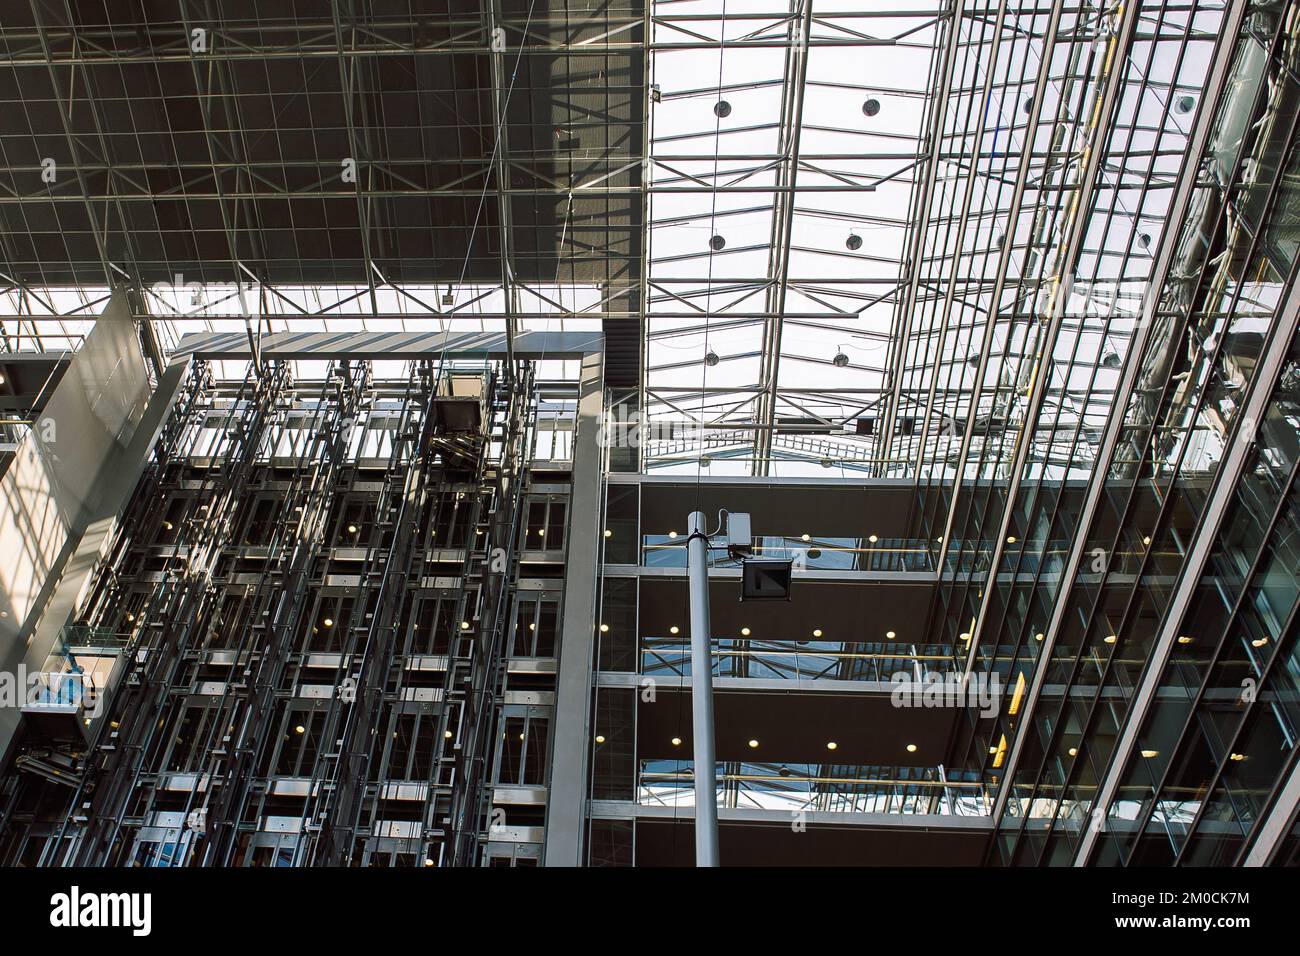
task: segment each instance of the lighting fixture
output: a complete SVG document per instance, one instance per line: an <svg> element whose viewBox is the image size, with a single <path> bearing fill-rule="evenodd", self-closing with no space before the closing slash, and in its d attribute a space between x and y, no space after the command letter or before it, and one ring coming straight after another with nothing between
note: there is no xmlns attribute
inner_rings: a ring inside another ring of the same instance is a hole
<svg viewBox="0 0 1300 956"><path fill-rule="evenodd" d="M445 739L451 739L453 736L453 732L450 730L445 730L443 735Z"/></svg>
<svg viewBox="0 0 1300 956"><path fill-rule="evenodd" d="M851 251L856 251L862 247L863 243L862 237L854 233L850 233L846 240L846 247Z"/></svg>
<svg viewBox="0 0 1300 956"><path fill-rule="evenodd" d="M1242 761L1246 759L1245 755L1241 753L1237 753L1233 752L1235 753L1230 754L1230 760L1237 762Z"/></svg>
<svg viewBox="0 0 1300 956"><path fill-rule="evenodd" d="M751 631L749 627L742 627L740 630L741 635L746 637L750 635Z"/></svg>
<svg viewBox="0 0 1300 956"><path fill-rule="evenodd" d="M841 350L838 349L832 360L835 367L844 368L849 364L849 356Z"/></svg>
<svg viewBox="0 0 1300 956"><path fill-rule="evenodd" d="M833 741L829 741L826 745L827 749L832 751L836 750L838 746L837 742Z"/></svg>
<svg viewBox="0 0 1300 956"><path fill-rule="evenodd" d="M1143 758L1150 759L1158 756L1158 751L1154 750L1142 750L1141 754Z"/></svg>
<svg viewBox="0 0 1300 956"><path fill-rule="evenodd" d="M709 367L713 367L719 364L719 356L711 349L706 352L704 359L704 364Z"/></svg>
<svg viewBox="0 0 1300 956"><path fill-rule="evenodd" d="M1151 538L1148 536L1143 536L1143 546L1150 546L1151 542Z"/></svg>
<svg viewBox="0 0 1300 956"><path fill-rule="evenodd" d="M676 531L669 531L667 536L671 539L677 538L678 534Z"/></svg>
<svg viewBox="0 0 1300 956"><path fill-rule="evenodd" d="M1042 632L1035 634L1035 640L1040 642L1044 640L1045 636Z"/></svg>
<svg viewBox="0 0 1300 956"><path fill-rule="evenodd" d="M1006 540L1008 544L1015 544L1017 540L1016 536L1012 535L1013 536L1008 536Z"/></svg>
<svg viewBox="0 0 1300 956"><path fill-rule="evenodd" d="M874 534L868 535L868 542L875 544L878 540L878 536Z"/></svg>
<svg viewBox="0 0 1300 956"><path fill-rule="evenodd" d="M462 620L461 625L461 630L468 630L470 627L470 622Z"/></svg>
<svg viewBox="0 0 1300 956"><path fill-rule="evenodd" d="M726 242L725 238L719 234L715 234L710 238L709 243L710 248L714 251L720 251L725 248Z"/></svg>
<svg viewBox="0 0 1300 956"><path fill-rule="evenodd" d="M295 732L302 735L305 731L305 727L300 724L295 727Z"/></svg>
<svg viewBox="0 0 1300 956"><path fill-rule="evenodd" d="M1073 757L1077 755L1078 751L1076 747L1071 747L1068 751L1069 755Z"/></svg>
<svg viewBox="0 0 1300 956"><path fill-rule="evenodd" d="M1193 638L1189 636L1182 635L1177 638L1178 643L1184 645L1189 644L1193 642Z"/></svg>
<svg viewBox="0 0 1300 956"><path fill-rule="evenodd" d="M896 632L892 630L888 630L886 633L886 639L894 639L896 636Z"/></svg>
<svg viewBox="0 0 1300 956"><path fill-rule="evenodd" d="M168 531L173 530L173 524L169 521L164 520L162 523L163 528Z"/></svg>
<svg viewBox="0 0 1300 956"><path fill-rule="evenodd" d="M600 633L608 633L609 629L609 625L603 622L600 626ZM532 627L530 624L530 629Z"/></svg>
<svg viewBox="0 0 1300 956"><path fill-rule="evenodd" d="M821 637L823 633L820 628L816 628L812 631L813 637L817 638Z"/></svg>
<svg viewBox="0 0 1300 956"><path fill-rule="evenodd" d="M756 739L751 739L747 742L750 749L756 749L759 745L759 741Z"/></svg>
<svg viewBox="0 0 1300 956"><path fill-rule="evenodd" d="M801 541L807 542L811 540L809 533L805 533L801 535Z"/></svg>
<svg viewBox="0 0 1300 956"><path fill-rule="evenodd" d="M357 533L357 526L353 524L349 524L347 530L349 534L353 534Z"/></svg>
<svg viewBox="0 0 1300 956"><path fill-rule="evenodd" d="M1268 642L1268 638L1264 637L1260 637L1251 641L1252 646L1258 648L1265 646Z"/></svg>
<svg viewBox="0 0 1300 956"><path fill-rule="evenodd" d="M679 737L673 737L671 740L671 744L674 746L681 746L683 740Z"/></svg>
<svg viewBox="0 0 1300 956"><path fill-rule="evenodd" d="M679 634L679 629L677 625L672 625L669 629L670 634L675 635Z"/></svg>
<svg viewBox="0 0 1300 956"><path fill-rule="evenodd" d="M862 111L865 116L870 117L876 116L880 111L881 106L880 101L872 97L868 97L864 102L862 106Z"/></svg>
<svg viewBox="0 0 1300 956"><path fill-rule="evenodd" d="M331 617L325 617L322 622L325 627L332 627L334 622Z"/></svg>
<svg viewBox="0 0 1300 956"><path fill-rule="evenodd" d="M424 861L424 865L427 867L431 867L434 866L434 861L427 857Z"/></svg>
<svg viewBox="0 0 1300 956"><path fill-rule="evenodd" d="M907 752L911 753L915 753L918 749L916 744L910 743L906 745Z"/></svg>
<svg viewBox="0 0 1300 956"><path fill-rule="evenodd" d="M1181 114L1186 114L1192 111L1196 105L1196 101L1194 97L1189 95L1185 95L1178 98L1175 102L1175 111Z"/></svg>
<svg viewBox="0 0 1300 956"><path fill-rule="evenodd" d="M1113 644L1117 642L1117 636L1112 634L1105 637L1104 639L1104 643Z"/></svg>
<svg viewBox="0 0 1300 956"><path fill-rule="evenodd" d="M608 539L608 538L612 537L612 531L609 529L605 529L603 533L604 537Z"/></svg>
<svg viewBox="0 0 1300 956"><path fill-rule="evenodd" d="M714 104L713 111L718 118L726 118L732 113L732 105L727 100L719 100Z"/></svg>
<svg viewBox="0 0 1300 956"><path fill-rule="evenodd" d="M603 744L606 738L602 735L597 735L595 738L595 742L598 744Z"/></svg>

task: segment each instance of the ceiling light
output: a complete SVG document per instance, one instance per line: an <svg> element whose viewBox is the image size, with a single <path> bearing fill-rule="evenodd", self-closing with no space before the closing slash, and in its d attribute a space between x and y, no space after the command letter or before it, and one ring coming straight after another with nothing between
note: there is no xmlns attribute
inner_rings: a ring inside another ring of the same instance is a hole
<svg viewBox="0 0 1300 956"><path fill-rule="evenodd" d="M674 746L680 746L682 743L682 739L679 737L673 737L671 740L671 744Z"/></svg>
<svg viewBox="0 0 1300 956"><path fill-rule="evenodd" d="M1146 233L1141 233L1138 237L1139 244L1145 248L1149 248L1152 242L1152 238L1150 234Z"/></svg>
<svg viewBox="0 0 1300 956"><path fill-rule="evenodd" d="M821 629L816 628L812 631L813 637L817 638L821 637L823 633Z"/></svg>
<svg viewBox="0 0 1300 956"><path fill-rule="evenodd" d="M749 627L743 627L739 630L742 636L748 636L752 633Z"/></svg>
<svg viewBox="0 0 1300 956"><path fill-rule="evenodd" d="M1012 535L1013 536L1008 536L1006 540L1008 544L1014 544L1017 540L1016 536Z"/></svg>
<svg viewBox="0 0 1300 956"><path fill-rule="evenodd" d="M878 540L878 536L874 534L868 535L868 541L871 543L876 543Z"/></svg>
<svg viewBox="0 0 1300 956"><path fill-rule="evenodd" d="M862 247L863 243L862 237L854 233L850 233L846 240L846 247L851 251L856 251Z"/></svg>
<svg viewBox="0 0 1300 956"><path fill-rule="evenodd" d="M704 364L709 367L715 367L719 362L719 356L711 349L706 352L704 359Z"/></svg>
<svg viewBox="0 0 1300 956"><path fill-rule="evenodd" d="M595 742L598 744L603 744L606 738L602 735L598 734L595 738Z"/></svg>
<svg viewBox="0 0 1300 956"><path fill-rule="evenodd" d="M462 620L461 625L461 630L468 630L470 627L470 622Z"/></svg>
<svg viewBox="0 0 1300 956"><path fill-rule="evenodd" d="M675 539L679 534L675 531L669 531L667 536L671 539Z"/></svg>
<svg viewBox="0 0 1300 956"><path fill-rule="evenodd" d="M896 636L896 632L892 630L886 631L886 639L894 639Z"/></svg>
<svg viewBox="0 0 1300 956"><path fill-rule="evenodd" d="M846 367L849 363L849 357L842 351L837 351L832 360L834 366L841 368Z"/></svg>
<svg viewBox="0 0 1300 956"><path fill-rule="evenodd" d="M830 458L822 458L820 462L823 468L831 468L835 462Z"/></svg>
<svg viewBox="0 0 1300 956"><path fill-rule="evenodd" d="M305 731L305 726L300 724L295 727L295 732L302 735Z"/></svg>
<svg viewBox="0 0 1300 956"><path fill-rule="evenodd" d="M869 97L864 102L862 106L862 111L865 116L870 117L876 116L880 111L881 105L879 101L873 97Z"/></svg>
<svg viewBox="0 0 1300 956"><path fill-rule="evenodd" d="M1193 637L1182 635L1177 638L1178 643L1184 645L1189 644L1193 642Z"/></svg>
<svg viewBox="0 0 1300 956"><path fill-rule="evenodd" d="M759 745L759 741L756 739L751 739L747 742L750 749L756 749Z"/></svg>
<svg viewBox="0 0 1300 956"><path fill-rule="evenodd" d="M1044 640L1045 636L1043 633L1039 632L1034 635L1035 640L1040 642Z"/></svg>
<svg viewBox="0 0 1300 956"><path fill-rule="evenodd" d="M1105 637L1104 642L1108 644L1113 644L1117 642L1117 636L1112 634Z"/></svg>
<svg viewBox="0 0 1300 956"><path fill-rule="evenodd" d="M609 538L612 537L612 531L609 529L605 529L603 533L605 538Z"/></svg>
<svg viewBox="0 0 1300 956"><path fill-rule="evenodd" d="M1144 536L1142 540L1144 546L1149 546L1151 543L1151 538L1148 536Z"/></svg>
<svg viewBox="0 0 1300 956"><path fill-rule="evenodd" d="M328 617L325 617L322 622L325 627L332 627L334 622L332 618Z"/></svg>
<svg viewBox="0 0 1300 956"><path fill-rule="evenodd" d="M678 626L674 625L669 628L670 634L675 635L679 634L679 630Z"/></svg>
<svg viewBox="0 0 1300 956"><path fill-rule="evenodd" d="M163 528L168 531L173 530L173 524L169 521L164 520L162 523Z"/></svg>
<svg viewBox="0 0 1300 956"><path fill-rule="evenodd" d="M805 542L810 541L810 536L807 532L801 535L801 540Z"/></svg>
<svg viewBox="0 0 1300 956"><path fill-rule="evenodd" d="M918 749L916 744L908 743L906 747L907 752L911 753L915 753Z"/></svg>
<svg viewBox="0 0 1300 956"><path fill-rule="evenodd" d="M431 867L434 866L434 861L427 857L424 861L424 865L427 867Z"/></svg>
<svg viewBox="0 0 1300 956"><path fill-rule="evenodd" d="M829 741L826 745L827 749L832 751L836 750L838 746L837 742L833 741Z"/></svg>
<svg viewBox="0 0 1300 956"><path fill-rule="evenodd" d="M726 118L731 114L732 110L731 104L725 100L719 100L714 104L713 111L718 118Z"/></svg>
<svg viewBox="0 0 1300 956"><path fill-rule="evenodd" d="M1268 638L1264 637L1260 637L1251 641L1252 646L1258 648L1265 646L1268 642Z"/></svg>
<svg viewBox="0 0 1300 956"><path fill-rule="evenodd" d="M1143 758L1150 759L1158 756L1158 751L1154 750L1142 750L1141 754Z"/></svg>
<svg viewBox="0 0 1300 956"><path fill-rule="evenodd" d="M1192 111L1196 105L1196 101L1194 97L1189 95L1185 95L1178 98L1175 102L1175 111L1181 114L1186 114Z"/></svg>
<svg viewBox="0 0 1300 956"><path fill-rule="evenodd" d="M1235 762L1239 762L1246 759L1245 755L1241 753L1235 753L1235 752L1231 754L1229 759Z"/></svg>
<svg viewBox="0 0 1300 956"><path fill-rule="evenodd" d="M445 730L443 735L445 739L451 739L453 736L453 732L450 730Z"/></svg>
<svg viewBox="0 0 1300 956"><path fill-rule="evenodd" d="M719 234L715 234L710 238L709 243L710 248L714 251L720 251L725 248L726 242L725 238Z"/></svg>
<svg viewBox="0 0 1300 956"><path fill-rule="evenodd" d="M608 633L609 629L609 625L603 622L600 626L600 633ZM533 627L530 625L530 629Z"/></svg>
<svg viewBox="0 0 1300 956"><path fill-rule="evenodd" d="M1121 360L1118 354L1112 350L1108 350L1101 355L1101 366L1108 369L1117 369L1122 365Z"/></svg>
<svg viewBox="0 0 1300 956"><path fill-rule="evenodd" d="M1069 755L1073 757L1077 755L1078 751L1076 747L1071 747L1068 751Z"/></svg>
<svg viewBox="0 0 1300 956"><path fill-rule="evenodd" d="M356 525L352 524L349 524L347 529L349 534L355 534L358 530Z"/></svg>

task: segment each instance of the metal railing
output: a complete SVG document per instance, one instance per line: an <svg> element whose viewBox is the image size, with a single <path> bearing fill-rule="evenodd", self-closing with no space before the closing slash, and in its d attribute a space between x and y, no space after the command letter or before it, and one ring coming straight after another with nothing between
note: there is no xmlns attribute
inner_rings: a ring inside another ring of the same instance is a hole
<svg viewBox="0 0 1300 956"><path fill-rule="evenodd" d="M951 651L940 645L921 645L868 642L718 639L712 641L713 676L720 677L809 680L827 679L889 682L898 674L906 674L910 680L923 681L929 676L949 673L957 667ZM641 643L641 674L658 676L691 676L690 643L682 637L644 637Z"/></svg>
<svg viewBox="0 0 1300 956"><path fill-rule="evenodd" d="M950 769L822 764L721 762L717 764L716 791L719 808L817 812L924 814L977 817L991 814L992 798L975 770L955 771ZM692 761L680 760L644 760L640 762L636 799L639 805L679 807L694 806Z"/></svg>

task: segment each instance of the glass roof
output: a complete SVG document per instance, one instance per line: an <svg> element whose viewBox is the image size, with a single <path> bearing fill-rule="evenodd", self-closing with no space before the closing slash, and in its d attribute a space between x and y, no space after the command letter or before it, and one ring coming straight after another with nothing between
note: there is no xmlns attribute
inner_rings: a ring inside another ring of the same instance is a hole
<svg viewBox="0 0 1300 956"><path fill-rule="evenodd" d="M0 126L0 148L10 166L0 216L21 208L0 264L0 349L73 349L105 300L108 280L133 279L165 349L193 330L591 330L641 320L640 404L649 420L699 426L645 447L645 468L695 474L876 475L938 480L1003 474L1017 460L1041 473L1086 472L1166 233L1163 215L1180 175L1224 0L1146 4L1128 21L1109 3L973 0L651 0L648 12L633 4L539 14L530 2L505 4L503 49L484 42L476 8L449 6L445 24L381 16L361 25L333 15L270 18L226 3L212 53L222 84L173 65L172 23L0 23L0 79L25 106ZM38 197L27 165L71 143L81 165ZM337 154L370 138L375 176L341 190ZM106 180L87 143L113 119L126 131L100 140L104 153L136 145L139 155ZM209 111L182 115L168 90L192 83ZM417 114L359 108L376 91L418 106ZM172 182L166 153L191 149L192 182ZM242 156L224 126L238 119L250 133ZM153 93L120 101L136 70ZM424 229L436 251L413 255ZM179 196L186 209L178 219L163 207Z"/></svg>

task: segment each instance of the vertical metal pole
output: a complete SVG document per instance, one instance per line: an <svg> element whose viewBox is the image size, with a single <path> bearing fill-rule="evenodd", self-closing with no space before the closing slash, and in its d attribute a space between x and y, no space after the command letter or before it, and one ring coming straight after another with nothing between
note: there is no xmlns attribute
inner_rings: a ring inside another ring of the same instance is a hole
<svg viewBox="0 0 1300 956"><path fill-rule="evenodd" d="M690 606L692 718L694 751L695 823L696 860L698 868L719 866L717 807L715 784L716 773L708 585L708 543L704 513L695 511L688 516L688 558Z"/></svg>

